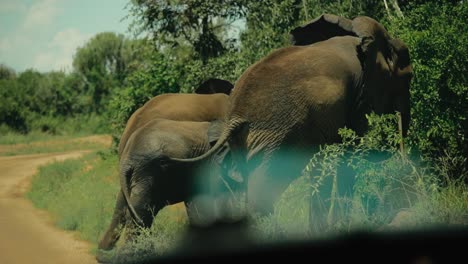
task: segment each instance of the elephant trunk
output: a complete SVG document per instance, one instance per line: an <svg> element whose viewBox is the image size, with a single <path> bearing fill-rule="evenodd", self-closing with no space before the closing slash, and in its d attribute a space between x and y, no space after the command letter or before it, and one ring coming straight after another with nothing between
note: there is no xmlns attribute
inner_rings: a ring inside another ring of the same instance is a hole
<svg viewBox="0 0 468 264"><path fill-rule="evenodd" d="M183 159L175 158L170 158L170 162L171 161L186 163L198 162L203 160L211 156L215 153L230 139L233 134L242 129L246 128L248 124L246 120L240 119L232 119L229 123L224 129L220 137L217 141L216 143L210 150L199 156L194 158Z"/></svg>
<svg viewBox="0 0 468 264"><path fill-rule="evenodd" d="M129 210L130 214L132 218L138 225L143 226L143 222L141 218L138 215L138 214L133 206L130 201L130 197L129 190L128 181L132 175L134 170L133 167L129 167L125 168L125 166L121 169L120 178L121 190Z"/></svg>

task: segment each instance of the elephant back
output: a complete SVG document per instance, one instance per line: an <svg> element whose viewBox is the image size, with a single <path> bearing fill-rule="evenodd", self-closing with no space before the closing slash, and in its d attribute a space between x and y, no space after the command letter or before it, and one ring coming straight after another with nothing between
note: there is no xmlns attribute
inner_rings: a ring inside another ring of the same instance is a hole
<svg viewBox="0 0 468 264"><path fill-rule="evenodd" d="M169 93L156 96L147 102L133 113L129 119L120 141L119 146L119 156L120 156L131 134L137 129L145 125L149 122L157 118L161 118L178 121L195 121L199 122L219 120L224 118L228 110L229 104L229 96L223 93L209 94L183 94Z"/></svg>

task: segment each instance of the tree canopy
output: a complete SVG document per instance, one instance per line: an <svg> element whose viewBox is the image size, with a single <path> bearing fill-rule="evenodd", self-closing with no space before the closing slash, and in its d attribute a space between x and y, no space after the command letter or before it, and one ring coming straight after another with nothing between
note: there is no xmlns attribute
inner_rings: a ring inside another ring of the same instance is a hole
<svg viewBox="0 0 468 264"><path fill-rule="evenodd" d="M110 32L99 33L77 50L73 60L73 71L42 73L32 69L17 73L6 65L0 63L0 94L3 100L0 106L0 121L2 125L18 131L30 131L33 127L34 116L66 117L96 113L107 118L115 129L114 134L119 135L122 125L132 112L146 100L160 93L173 92L192 92L200 83L209 78L220 78L235 82L245 69L275 49L289 44L289 31L295 27L306 23L323 13L330 13L350 18L360 15L367 15L384 24L391 34L400 38L408 44L415 74L411 87L412 119L410 142L423 154L435 159L445 152L450 152L459 157L468 157L468 127L466 102L468 98L467 71L467 33L465 29L468 7L467 1L445 0L362 0L267 0L263 1L231 0L206 1L200 0L130 0L129 14L133 19L132 29L138 33L146 33L148 38L130 38L123 35ZM240 35L232 34L235 27L241 30Z"/></svg>

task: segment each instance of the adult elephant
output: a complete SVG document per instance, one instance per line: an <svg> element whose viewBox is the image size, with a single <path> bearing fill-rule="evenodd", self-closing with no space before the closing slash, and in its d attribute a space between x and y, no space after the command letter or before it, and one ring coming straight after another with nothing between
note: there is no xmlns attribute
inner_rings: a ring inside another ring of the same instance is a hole
<svg viewBox="0 0 468 264"><path fill-rule="evenodd" d="M133 113L127 122L126 126L120 140L118 148L119 157L120 156L128 139L134 131L151 120L157 118L163 118L171 120L186 121L211 121L223 119L227 112L229 105L229 92L233 86L230 82L218 79L209 79L200 85L196 90L196 94L172 93L162 94L154 97L147 102Z"/></svg>
<svg viewBox="0 0 468 264"><path fill-rule="evenodd" d="M158 128L158 124L163 124L172 121L181 121L204 122L191 124L177 123L172 124L174 137L185 138L180 144L186 144L179 147L181 152L185 147L185 155L180 154L172 156L178 158L187 158L197 154L201 154L208 149L204 141L199 140L208 136L207 124L212 124L209 134L213 143L213 134L220 131L219 122L225 118L229 104L229 97L225 92L231 89L233 85L226 81L209 79L196 90L210 87L211 94L164 94L153 97L131 115L122 134L118 148L120 165L131 159L136 162L139 158L131 156L138 152L137 147L142 147L141 151L150 151L146 148L153 148L154 154L165 154L158 151L157 147L166 147L161 142L162 138L156 138L152 141L149 135L158 136L157 132L150 130ZM120 236L117 227L125 222L125 211L127 207L123 191L129 188L122 188L118 195L111 224L100 241L98 248L104 250L111 250ZM187 175L193 175L195 171L189 171L192 167L181 164L179 167L183 167ZM170 169L165 175L152 174L157 178L165 177L172 178ZM160 133L169 133L170 126L165 124ZM183 127L192 126L193 130L191 136ZM142 155L141 166L147 162ZM188 152L190 148L197 148L190 151L195 151L193 155ZM177 162L171 164L171 168L178 166ZM175 188L173 193L184 192ZM146 175L147 181L151 181L150 175ZM147 146L136 142L146 142ZM165 123L160 120L167 119ZM200 141L195 145L196 140Z"/></svg>
<svg viewBox="0 0 468 264"><path fill-rule="evenodd" d="M127 228L128 240L135 236L136 224L141 227L147 228L151 227L154 218L163 207L180 202L185 202L190 221L194 218L189 207L194 197L198 192L194 187L203 175L197 175L198 168L202 167L202 163L187 163L167 162L172 158L189 158L198 156L205 152L211 147L210 142L215 143L223 129L220 121L208 122L176 121L156 118L135 130L129 138L120 157L120 180L121 190L118 195L112 221L97 247L101 250L109 250L113 248L120 237L119 226L123 225ZM102 252L98 252L97 259L103 262Z"/></svg>
<svg viewBox="0 0 468 264"><path fill-rule="evenodd" d="M351 128L361 135L368 129L366 114L373 112L380 114L401 112L403 120L403 133L407 132L410 120L410 99L409 91L412 72L408 48L402 41L391 37L384 27L372 18L360 16L352 20L330 14L324 14L305 26L299 27L291 31L293 45L276 50L247 69L236 83L231 95L231 106L223 133L216 145L208 152L198 158L184 160L191 163L221 151L224 143L228 142L241 172L248 180L247 198L254 211L264 214L273 212L273 205L292 180L300 175L316 147L320 144L340 142L338 130L343 127Z"/></svg>

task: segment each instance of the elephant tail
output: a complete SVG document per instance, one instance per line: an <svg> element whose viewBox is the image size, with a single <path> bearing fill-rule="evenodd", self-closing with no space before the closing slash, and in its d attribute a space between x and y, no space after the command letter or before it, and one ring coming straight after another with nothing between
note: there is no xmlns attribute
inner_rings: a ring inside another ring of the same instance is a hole
<svg viewBox="0 0 468 264"><path fill-rule="evenodd" d="M129 187L128 184L129 180L134 172L134 168L130 166L123 166L120 173L120 178L121 190L122 192L129 211L132 218L138 225L143 226L143 222L141 218L138 215L138 214L133 206L130 201Z"/></svg>
<svg viewBox="0 0 468 264"><path fill-rule="evenodd" d="M204 160L219 151L228 140L235 134L244 129L248 129L248 122L243 119L235 118L237 119L231 119L228 124L224 129L221 135L213 147L209 150L203 154L197 157L184 159L176 158L170 158L170 161L174 161L178 162L187 163L198 162Z"/></svg>

